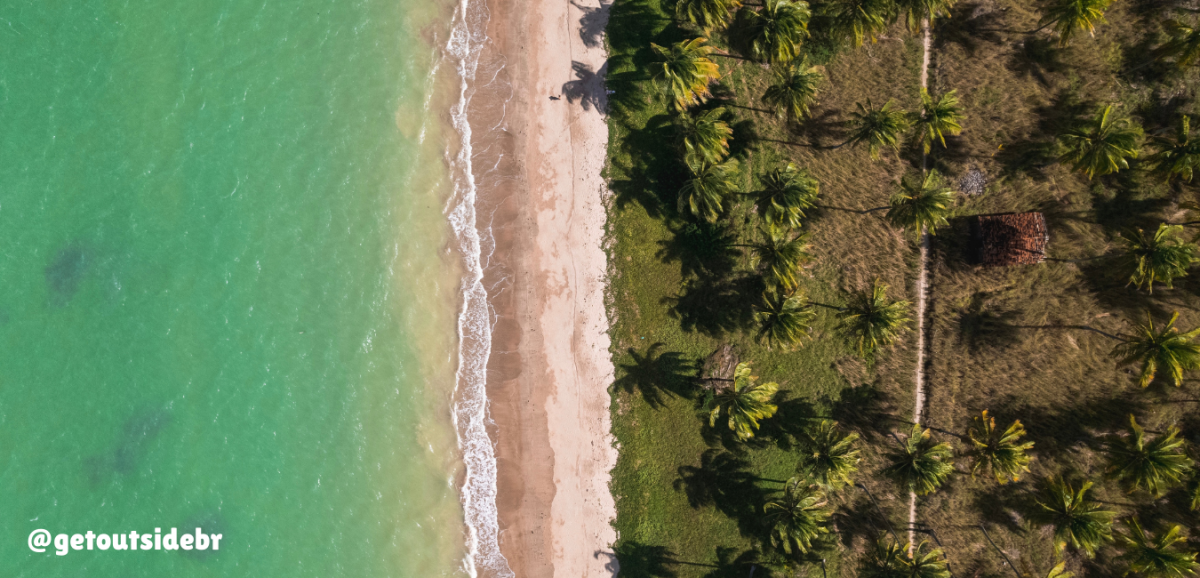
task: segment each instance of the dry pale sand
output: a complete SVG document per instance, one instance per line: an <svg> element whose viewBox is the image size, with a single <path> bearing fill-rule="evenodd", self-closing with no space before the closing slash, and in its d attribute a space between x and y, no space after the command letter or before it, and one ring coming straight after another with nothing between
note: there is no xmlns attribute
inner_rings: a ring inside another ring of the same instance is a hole
<svg viewBox="0 0 1200 578"><path fill-rule="evenodd" d="M608 132L604 117L605 95L603 77L606 55L601 34L607 18L607 7L598 0L492 0L488 34L493 44L480 68L495 71L495 77L482 77L476 102L504 102L502 113L494 110L471 122L478 137L476 165L481 187L481 222L487 219L496 243L484 275L497 317L487 380L498 466L498 500L501 551L518 577L612 576L618 568L610 550L617 537L611 523L616 511L608 483L617 456L611 435L608 387L613 379L604 296L607 272L604 238L608 192L601 174L605 162Z"/></svg>

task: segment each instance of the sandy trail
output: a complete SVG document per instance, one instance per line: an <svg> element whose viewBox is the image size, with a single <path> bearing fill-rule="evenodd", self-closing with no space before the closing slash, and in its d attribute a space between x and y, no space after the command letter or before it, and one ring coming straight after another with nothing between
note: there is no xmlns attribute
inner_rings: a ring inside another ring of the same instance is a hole
<svg viewBox="0 0 1200 578"><path fill-rule="evenodd" d="M924 377L926 342L925 317L927 303L926 295L927 289L927 268L930 239L929 232L922 227L918 277L916 286L917 296L917 308L916 321L918 330L917 349L917 360L915 374L913 422L921 423L925 401L925 388ZM920 86L922 90L928 88L928 71L931 55L932 38L929 21L925 20L922 24L923 32L923 55L920 73ZM910 545L914 543L914 528L916 521L916 492L910 491L909 501L908 540ZM927 155L922 154L922 171L927 170Z"/></svg>

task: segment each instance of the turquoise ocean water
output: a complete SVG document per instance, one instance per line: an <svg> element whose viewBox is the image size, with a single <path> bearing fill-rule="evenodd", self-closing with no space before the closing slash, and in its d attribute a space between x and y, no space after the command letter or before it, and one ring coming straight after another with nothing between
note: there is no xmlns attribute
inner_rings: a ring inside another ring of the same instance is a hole
<svg viewBox="0 0 1200 578"><path fill-rule="evenodd" d="M458 489L461 467L451 420L458 272L447 219L446 114L434 74L454 6L427 0L6 0L0 8L0 418L0 576L462 576L465 539ZM153 531L198 526L223 535L220 552L30 551L25 538L36 528L58 533Z"/></svg>

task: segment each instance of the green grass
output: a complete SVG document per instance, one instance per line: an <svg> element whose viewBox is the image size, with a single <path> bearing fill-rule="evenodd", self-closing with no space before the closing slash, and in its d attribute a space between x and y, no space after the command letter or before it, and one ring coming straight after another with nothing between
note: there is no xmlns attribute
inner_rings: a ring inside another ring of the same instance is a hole
<svg viewBox="0 0 1200 578"><path fill-rule="evenodd" d="M1045 533L1023 522L1032 481L1059 471L1077 471L1096 480L1100 498L1129 505L1117 509L1194 526L1177 493L1156 504L1101 481L1097 435L1122 429L1131 411L1152 431L1183 419L1185 436L1199 431L1187 418L1190 394L1157 384L1138 391L1130 374L1107 357L1112 341L1096 333L1058 326L1090 326L1115 334L1148 308L1162 318L1179 309L1185 329L1200 321L1200 279L1187 278L1150 296L1110 277L1108 259L984 270L965 261L965 215L1040 209L1049 219L1052 258L1079 259L1110 253L1120 228L1180 219L1177 202L1184 196L1135 171L1091 182L1052 162L1052 137L1063 124L1114 101L1151 131L1174 127L1173 109L1190 110L1198 73L1176 73L1140 60L1159 34L1158 17L1133 14L1146 3L1117 3L1094 39L1083 36L1059 50L1048 36L989 30L1031 30L1039 16L1023 1L997 0L962 4L937 30L931 92L958 90L966 113L965 132L929 160L953 181L974 166L989 175L988 192L976 198L959 197L952 226L937 235L931 257L926 423L962 435L971 417L988 408L1002 427L1019 417L1036 443L1033 474L1005 487L964 475L920 502L918 520L945 545L955 575L1010 573L978 528L980 523L1023 572L1045 573L1053 556ZM611 486L617 499L618 554L624 576L746 576L752 562L783 571L767 542L761 507L796 470L796 437L816 418L833 417L864 435L861 480L888 514L882 520L864 492L851 486L832 496L836 533L797 571L820 577L822 557L831 576L856 576L862 555L889 526L907 522L907 495L879 476L882 452L912 416L915 333L865 364L836 330L831 308L818 307L813 342L794 352L770 351L753 341L752 307L762 290L744 255L728 245L749 239L757 219L746 202L716 225L701 225L677 213L675 195L686 174L672 140L668 109L643 73L651 44L675 42L692 34L671 23L668 0L616 0L609 24L610 138L607 174L614 196L609 214L611 332L617 381L613 388L613 429L621 450ZM816 259L803 283L813 301L836 306L878 277L889 285L891 297L915 302L916 240L886 225L881 214L857 212L885 205L897 179L921 164L915 147L872 163L863 148L820 149L843 141L842 123L857 102L893 100L908 111L917 107L921 45L898 25L881 42L851 51L826 38L817 19L808 52L828 75L812 119L798 129L759 109L770 71L754 63L718 57L724 76L709 106L726 106L736 133L731 149L745 166L748 189L754 176L791 160L821 180L821 208L805 219ZM693 380L704 358L726 342L734 345L762 379L780 382L787 400L754 441L739 444L727 430L708 427ZM1081 572L1095 564L1070 554L1068 567ZM1097 563L1108 564L1111 548Z"/></svg>

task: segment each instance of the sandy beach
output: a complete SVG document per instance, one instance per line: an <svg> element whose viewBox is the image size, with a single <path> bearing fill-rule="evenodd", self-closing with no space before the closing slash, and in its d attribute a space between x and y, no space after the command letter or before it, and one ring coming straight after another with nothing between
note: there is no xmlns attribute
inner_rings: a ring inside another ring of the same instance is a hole
<svg viewBox="0 0 1200 578"><path fill-rule="evenodd" d="M604 297L608 262L604 249L607 189L601 173L605 161L608 132L604 117L605 94L602 76L606 57L602 35L608 9L597 0L512 0L489 2L488 46L480 60L471 113L475 174L479 189L479 226L491 234L485 241L484 281L495 315L487 388L492 420L488 433L496 445L500 550L517 577L612 576L617 568L610 549L617 536L610 522L616 514L608 483L616 458L611 435L608 386L613 380Z"/></svg>

